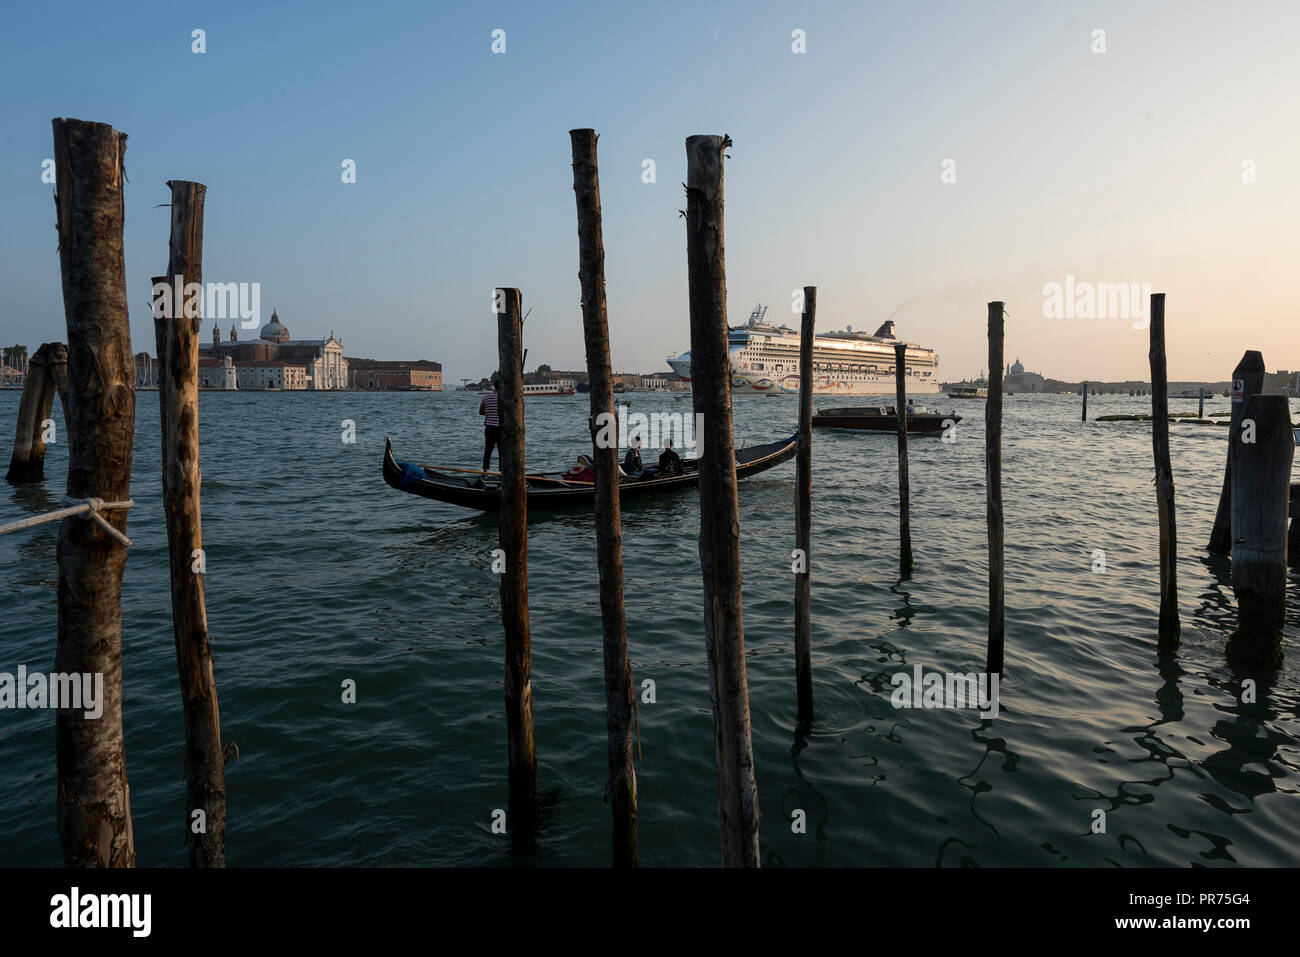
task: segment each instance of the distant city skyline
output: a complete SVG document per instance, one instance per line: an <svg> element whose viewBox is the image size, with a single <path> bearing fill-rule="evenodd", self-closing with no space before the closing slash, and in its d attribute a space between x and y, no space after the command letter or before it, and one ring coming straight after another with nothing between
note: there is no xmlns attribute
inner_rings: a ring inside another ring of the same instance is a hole
<svg viewBox="0 0 1300 957"><path fill-rule="evenodd" d="M972 378L987 365L985 302L1007 302L1006 354L1053 379L1147 379L1147 330L1048 290L1097 286L1096 308L1122 283L1166 293L1170 380L1224 380L1245 349L1261 349L1270 370L1300 368L1291 277L1300 258L1300 195L1291 172L1300 160L1300 130L1286 121L1300 97L1300 72L1292 68L1300 8L1288 3L1013 4L817 5L664 2L651 8L510 3L446 10L411 4L361 9L333 2L285 11L242 2L202 11L147 4L121 9L74 2L57 20L36 6L7 8L0 33L0 76L12 95L3 104L0 340L36 345L65 337L47 161L53 116L104 121L127 133L126 256L134 351L153 344L148 282L167 262L167 179L193 179L207 184L204 280L261 283L264 323L273 307L302 328L338 331L354 354L440 361L448 386L497 367L491 293L498 284L522 289L530 367L585 368L568 129L589 126L598 131L612 358L616 370L653 373L690 346L682 188L686 136L728 132L735 142L725 171L729 322L738 325L760 301L774 320L797 326L792 291L818 285L818 330L872 327L893 318L899 337L939 351L942 380Z"/></svg>

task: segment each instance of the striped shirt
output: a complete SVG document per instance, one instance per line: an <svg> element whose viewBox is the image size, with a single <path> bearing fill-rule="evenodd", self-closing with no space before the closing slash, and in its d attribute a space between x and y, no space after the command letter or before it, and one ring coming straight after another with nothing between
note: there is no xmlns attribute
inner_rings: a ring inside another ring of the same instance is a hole
<svg viewBox="0 0 1300 957"><path fill-rule="evenodd" d="M485 414L485 427L500 427L499 414L499 394L495 391L485 396L483 403Z"/></svg>

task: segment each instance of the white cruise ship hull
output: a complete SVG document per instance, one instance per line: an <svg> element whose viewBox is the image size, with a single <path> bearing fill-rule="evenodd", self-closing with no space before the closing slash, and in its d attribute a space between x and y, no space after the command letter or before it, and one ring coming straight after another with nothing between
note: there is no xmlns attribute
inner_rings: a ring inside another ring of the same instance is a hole
<svg viewBox="0 0 1300 957"><path fill-rule="evenodd" d="M870 337L819 337L815 348L812 391L818 395L868 396L896 395L893 340ZM798 335L787 330L760 326L756 328L752 326L732 330L730 354L733 394L799 394L800 378L798 372ZM939 395L938 358L933 351L909 344L906 389L908 396ZM690 352L667 359L667 363L680 378L688 382L691 378L690 357Z"/></svg>

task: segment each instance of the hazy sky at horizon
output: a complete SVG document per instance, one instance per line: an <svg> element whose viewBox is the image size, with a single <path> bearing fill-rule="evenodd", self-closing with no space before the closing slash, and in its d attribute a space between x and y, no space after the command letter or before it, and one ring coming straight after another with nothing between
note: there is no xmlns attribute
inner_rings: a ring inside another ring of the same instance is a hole
<svg viewBox="0 0 1300 957"><path fill-rule="evenodd" d="M124 4L8 5L0 15L0 173L0 342L35 344L65 337L51 195L40 165L52 153L50 119L60 115L107 122L128 134L126 250L134 348L153 351L148 279L166 265L168 178L206 183L205 280L261 283L263 320L275 307L295 338L339 334L348 355L441 360L448 385L495 369L494 286L523 290L529 366L584 367L569 129L590 126L598 131L613 364L621 371L655 371L689 345L682 183L686 135L728 132L735 142L725 171L729 322L740 324L757 301L770 305L769 318L793 323L791 290L817 284L819 329L872 328L892 316L902 337L939 350L944 380L976 374L986 365L985 302L1007 301L1007 358L1059 379L1146 379L1148 334L1126 319L1045 318L1044 283L1137 282L1166 293L1170 380L1225 379L1245 348L1262 349L1269 368L1300 369L1293 276L1300 272L1297 105L1300 101L1300 5L1293 3L698 3L345 4ZM191 30L205 29L207 53L191 53ZM356 160L356 184L340 182L343 160ZM807 53L791 52L793 30L805 30ZM642 160L656 161L656 183L642 183ZM506 53L490 52L496 28L506 31ZM1105 53L1092 53L1094 29L1105 30ZM941 181L947 159L955 161L956 183ZM1253 161L1257 182L1243 183L1245 160Z"/></svg>

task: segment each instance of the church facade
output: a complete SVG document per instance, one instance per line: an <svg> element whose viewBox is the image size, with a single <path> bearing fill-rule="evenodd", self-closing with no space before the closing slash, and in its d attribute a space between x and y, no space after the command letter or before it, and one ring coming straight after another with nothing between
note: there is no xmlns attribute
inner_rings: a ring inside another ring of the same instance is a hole
<svg viewBox="0 0 1300 957"><path fill-rule="evenodd" d="M200 345L200 367L213 369L214 388L344 390L349 388L347 362L343 355L343 342L331 333L328 338L317 340L294 340L273 310L270 321L262 327L258 339L240 341L235 326L231 327L228 341L222 342L220 328L213 324L211 344ZM227 370L226 359L234 368L233 378Z"/></svg>
<svg viewBox="0 0 1300 957"><path fill-rule="evenodd" d="M1018 357L1014 364L1008 365L1004 379L1004 390L1011 392L1036 393L1042 393L1044 386L1044 378L1041 374L1034 372L1027 372Z"/></svg>

